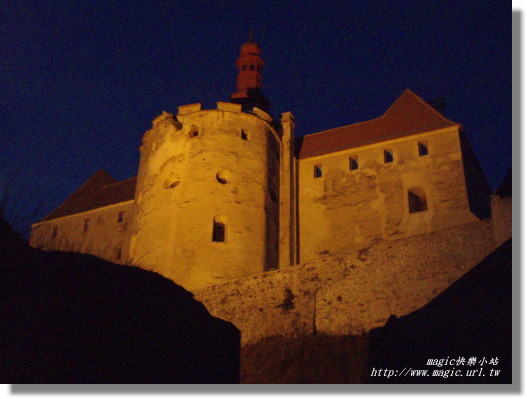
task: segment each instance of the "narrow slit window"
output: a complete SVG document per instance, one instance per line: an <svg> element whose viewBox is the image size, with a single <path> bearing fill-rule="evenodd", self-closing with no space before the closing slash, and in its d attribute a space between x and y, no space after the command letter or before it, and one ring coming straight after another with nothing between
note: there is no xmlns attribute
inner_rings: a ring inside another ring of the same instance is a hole
<svg viewBox="0 0 527 399"><path fill-rule="evenodd" d="M120 211L118 214L117 222L119 223L123 223L124 221L124 211Z"/></svg>
<svg viewBox="0 0 527 399"><path fill-rule="evenodd" d="M408 196L409 212L412 213L419 212L427 210L427 201L425 193L423 189L419 188L416 188L408 191Z"/></svg>
<svg viewBox="0 0 527 399"><path fill-rule="evenodd" d="M87 233L89 229L89 225L90 223L89 219L85 219L84 222L83 232L86 233Z"/></svg>
<svg viewBox="0 0 527 399"><path fill-rule="evenodd" d="M241 138L244 140L248 140L248 136L246 132L242 129L241 132Z"/></svg>
<svg viewBox="0 0 527 399"><path fill-rule="evenodd" d="M355 170L359 168L358 157L356 156L351 156L349 160L349 169L351 170Z"/></svg>
<svg viewBox="0 0 527 399"><path fill-rule="evenodd" d="M419 156L424 156L428 155L428 146L426 141L420 141L419 143L418 141L418 146Z"/></svg>
<svg viewBox="0 0 527 399"><path fill-rule="evenodd" d="M212 241L215 242L224 242L225 240L225 225L222 223L214 221L213 224L213 230Z"/></svg>
<svg viewBox="0 0 527 399"><path fill-rule="evenodd" d="M393 151L390 149L385 149L384 152L384 162L387 163L392 163L393 161Z"/></svg>
<svg viewBox="0 0 527 399"><path fill-rule="evenodd" d="M314 168L314 178L318 178L322 177L322 166L320 165L315 165Z"/></svg>
<svg viewBox="0 0 527 399"><path fill-rule="evenodd" d="M117 260L121 260L122 256L122 248L117 248L116 252L116 256Z"/></svg>

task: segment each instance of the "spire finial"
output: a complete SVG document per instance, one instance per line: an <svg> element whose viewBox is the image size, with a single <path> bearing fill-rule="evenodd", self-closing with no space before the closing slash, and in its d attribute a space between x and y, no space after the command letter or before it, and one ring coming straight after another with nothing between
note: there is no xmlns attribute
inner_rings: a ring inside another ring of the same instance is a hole
<svg viewBox="0 0 527 399"><path fill-rule="evenodd" d="M249 42L253 42L253 29L250 29L249 32Z"/></svg>

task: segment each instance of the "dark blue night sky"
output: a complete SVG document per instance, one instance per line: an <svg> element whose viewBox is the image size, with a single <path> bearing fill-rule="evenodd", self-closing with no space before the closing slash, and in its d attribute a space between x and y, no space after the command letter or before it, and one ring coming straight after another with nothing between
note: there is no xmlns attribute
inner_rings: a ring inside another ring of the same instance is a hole
<svg viewBox="0 0 527 399"><path fill-rule="evenodd" d="M247 41L250 27L262 50L266 66L264 70L264 92L272 103L271 113L278 118L281 112L292 111L296 118L297 134L301 135L379 117L407 87L426 100L444 97L447 102L446 117L463 124L492 189L496 188L511 164L511 5L503 1L234 1L29 1L1 3L0 8L2 36L1 77L0 164L3 176L16 174L12 199L25 193L40 205L34 221L47 214L98 169L103 168L119 180L137 174L141 136L151 125L151 120L164 110L176 113L178 105L200 102L207 108L214 108L216 101L226 101L235 89L235 63L241 44Z"/></svg>

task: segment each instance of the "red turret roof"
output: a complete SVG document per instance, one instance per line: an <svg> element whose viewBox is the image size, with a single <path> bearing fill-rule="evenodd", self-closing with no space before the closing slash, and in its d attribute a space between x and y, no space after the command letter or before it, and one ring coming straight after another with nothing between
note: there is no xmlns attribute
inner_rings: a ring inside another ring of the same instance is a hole
<svg viewBox="0 0 527 399"><path fill-rule="evenodd" d="M447 127L461 125L447 119L421 98L407 88L402 94L392 105L383 116L369 121L332 129L304 136L299 153L299 158L307 158L383 141Z"/></svg>

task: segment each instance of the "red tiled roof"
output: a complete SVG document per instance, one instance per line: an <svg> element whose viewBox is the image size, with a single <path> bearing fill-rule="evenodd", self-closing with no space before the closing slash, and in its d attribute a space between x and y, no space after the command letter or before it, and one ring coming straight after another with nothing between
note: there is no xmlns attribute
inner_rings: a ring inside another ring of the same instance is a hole
<svg viewBox="0 0 527 399"><path fill-rule="evenodd" d="M43 219L42 221L46 221L69 215L83 212L133 199L135 194L136 177L121 181L117 181L110 176L107 172L101 169L89 178L84 184L65 200L62 204Z"/></svg>
<svg viewBox="0 0 527 399"><path fill-rule="evenodd" d="M448 127L461 125L445 118L431 106L407 88L402 94L381 117L368 121L324 131L304 136L299 153L299 158L306 158L338 151L419 133Z"/></svg>

